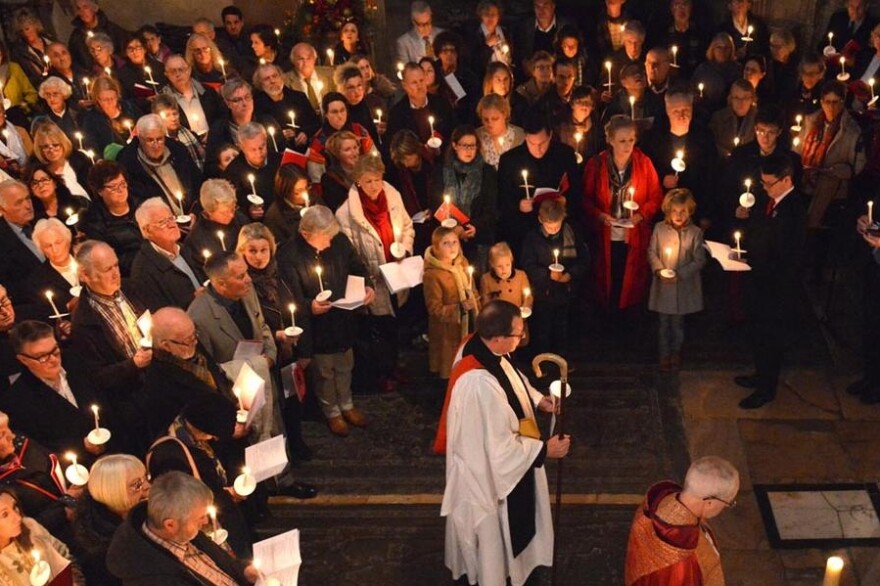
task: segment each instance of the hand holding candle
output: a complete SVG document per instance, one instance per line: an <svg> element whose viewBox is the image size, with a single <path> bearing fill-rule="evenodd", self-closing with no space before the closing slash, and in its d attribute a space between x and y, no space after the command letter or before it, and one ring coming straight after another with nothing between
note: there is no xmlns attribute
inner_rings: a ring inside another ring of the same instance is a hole
<svg viewBox="0 0 880 586"><path fill-rule="evenodd" d="M216 234L220 242L222 251L226 251L225 239L225 235L223 231L219 230L218 230Z"/></svg>
<svg viewBox="0 0 880 586"><path fill-rule="evenodd" d="M836 76L837 80L844 82L848 81L850 78L850 74L845 70L846 64L846 56L841 56L839 61L841 68L841 72Z"/></svg>
<svg viewBox="0 0 880 586"><path fill-rule="evenodd" d="M612 86L613 88L612 75L612 61L605 61L605 67L607 71L607 75L608 81L605 85L610 93Z"/></svg>

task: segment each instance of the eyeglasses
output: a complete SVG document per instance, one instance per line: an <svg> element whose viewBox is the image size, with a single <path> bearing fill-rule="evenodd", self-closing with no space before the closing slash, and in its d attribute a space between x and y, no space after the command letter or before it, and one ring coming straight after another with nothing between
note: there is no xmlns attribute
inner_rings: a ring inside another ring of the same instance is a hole
<svg viewBox="0 0 880 586"><path fill-rule="evenodd" d="M766 190L771 188L778 184L784 178L780 178L776 180L771 182L766 181L762 179L760 182L764 188Z"/></svg>
<svg viewBox="0 0 880 586"><path fill-rule="evenodd" d="M45 143L40 146L41 150L51 150L58 149L62 148L62 145L57 143Z"/></svg>
<svg viewBox="0 0 880 586"><path fill-rule="evenodd" d="M176 225L176 221L174 217L169 216L165 218L155 221L149 224L151 226L157 226L163 228L168 228Z"/></svg>
<svg viewBox="0 0 880 586"><path fill-rule="evenodd" d="M30 183L30 185L35 187L51 183L53 183L53 179L48 177L40 179L32 179Z"/></svg>
<svg viewBox="0 0 880 586"><path fill-rule="evenodd" d="M228 99L229 102L233 104L239 104L243 102L249 102L253 100L253 96L249 93L245 95Z"/></svg>
<svg viewBox="0 0 880 586"><path fill-rule="evenodd" d="M167 341L171 343L176 344L180 346L189 347L196 345L198 341L197 335L194 333L188 337L184 340L178 340L168 339Z"/></svg>
<svg viewBox="0 0 880 586"><path fill-rule="evenodd" d="M141 45L133 45L126 48L126 52L144 51L146 49Z"/></svg>
<svg viewBox="0 0 880 586"><path fill-rule="evenodd" d="M166 68L166 74L171 75L175 75L184 73L188 71L188 67L176 67L172 68Z"/></svg>
<svg viewBox="0 0 880 586"><path fill-rule="evenodd" d="M477 148L477 144L475 143L458 143L457 142L456 147L460 149L469 151L478 149Z"/></svg>
<svg viewBox="0 0 880 586"><path fill-rule="evenodd" d="M211 48L209 47L192 47L192 51L195 53L209 53L211 52Z"/></svg>
<svg viewBox="0 0 880 586"><path fill-rule="evenodd" d="M827 99L822 99L821 102L823 105L836 107L842 105L843 101L839 99L835 99L831 100Z"/></svg>
<svg viewBox="0 0 880 586"><path fill-rule="evenodd" d="M128 485L128 490L133 493L138 493L145 489L150 487L150 483L147 477L145 476L137 479Z"/></svg>
<svg viewBox="0 0 880 586"><path fill-rule="evenodd" d="M150 138L143 136L139 136L139 140L147 144L157 145L165 142L166 138L165 136L156 137L154 138Z"/></svg>
<svg viewBox="0 0 880 586"><path fill-rule="evenodd" d="M33 356L24 353L20 353L19 355L29 359L35 361L41 365L47 364L50 360L59 358L61 355L61 349L56 345L52 350L44 354L37 356Z"/></svg>
<svg viewBox="0 0 880 586"><path fill-rule="evenodd" d="M123 180L115 184L110 184L108 183L103 186L104 190L115 193L120 193L124 191L127 187L127 180Z"/></svg>
<svg viewBox="0 0 880 586"><path fill-rule="evenodd" d="M719 497L715 496L709 496L702 499L704 501L716 500L722 503L729 508L734 508L737 506L737 502L735 499L732 501L728 501Z"/></svg>
<svg viewBox="0 0 880 586"><path fill-rule="evenodd" d="M514 333L508 334L503 336L503 337L508 338L514 338L521 339L525 337L525 333L524 331L518 334Z"/></svg>

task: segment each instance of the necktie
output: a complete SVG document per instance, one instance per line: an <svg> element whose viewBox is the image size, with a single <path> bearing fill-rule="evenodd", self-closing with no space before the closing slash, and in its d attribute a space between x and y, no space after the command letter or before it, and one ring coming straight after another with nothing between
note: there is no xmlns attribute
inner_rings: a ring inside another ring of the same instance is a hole
<svg viewBox="0 0 880 586"><path fill-rule="evenodd" d="M318 98L310 81L306 78L305 83L307 91L307 96L309 101L315 110L318 110L319 106Z"/></svg>
<svg viewBox="0 0 880 586"><path fill-rule="evenodd" d="M27 224L21 227L21 229L23 234L28 238L32 238L33 231L34 229L33 225L29 224Z"/></svg>
<svg viewBox="0 0 880 586"><path fill-rule="evenodd" d="M765 212L767 217L771 217L775 209L776 205L776 201L772 198L768 201Z"/></svg>
<svg viewBox="0 0 880 586"><path fill-rule="evenodd" d="M429 36L424 36L423 38L425 46L425 55L428 57L433 59L435 57L433 47Z"/></svg>

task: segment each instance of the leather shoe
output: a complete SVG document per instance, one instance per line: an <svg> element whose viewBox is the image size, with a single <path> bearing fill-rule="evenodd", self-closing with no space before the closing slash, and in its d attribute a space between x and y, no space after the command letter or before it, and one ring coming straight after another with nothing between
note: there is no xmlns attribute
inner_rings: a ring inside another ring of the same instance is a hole
<svg viewBox="0 0 880 586"><path fill-rule="evenodd" d="M756 391L744 399L739 402L739 408L750 410L759 408L772 401L773 401L774 397L761 391Z"/></svg>
<svg viewBox="0 0 880 586"><path fill-rule="evenodd" d="M348 423L356 427L367 427L367 418L361 412L354 408L342 411L342 415Z"/></svg>
<svg viewBox="0 0 880 586"><path fill-rule="evenodd" d="M277 494L280 496L288 496L303 500L315 498L318 493L317 487L303 482L295 482L292 484L278 489Z"/></svg>
<svg viewBox="0 0 880 586"><path fill-rule="evenodd" d="M870 382L867 379L863 378L847 386L846 391L849 395L857 396L861 395L868 391L870 386Z"/></svg>
<svg viewBox="0 0 880 586"><path fill-rule="evenodd" d="M758 382L756 375L743 375L734 377L734 383L739 386L744 388L751 389L757 388Z"/></svg>
<svg viewBox="0 0 880 586"><path fill-rule="evenodd" d="M349 428L345 420L340 416L336 416L334 417L330 417L327 421L330 431L334 434L341 437L345 437L349 435Z"/></svg>

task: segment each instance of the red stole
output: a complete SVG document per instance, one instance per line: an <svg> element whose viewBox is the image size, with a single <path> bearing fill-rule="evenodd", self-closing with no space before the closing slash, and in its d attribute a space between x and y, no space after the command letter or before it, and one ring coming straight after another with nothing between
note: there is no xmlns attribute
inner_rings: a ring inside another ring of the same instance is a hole
<svg viewBox="0 0 880 586"><path fill-rule="evenodd" d="M433 446L433 451L437 454L442 455L446 455L447 437L447 413L451 397L452 390L460 377L471 370L484 368L473 355L467 355L455 364L450 375L440 419ZM460 347L462 347L468 343L473 336L473 333L464 338Z"/></svg>

